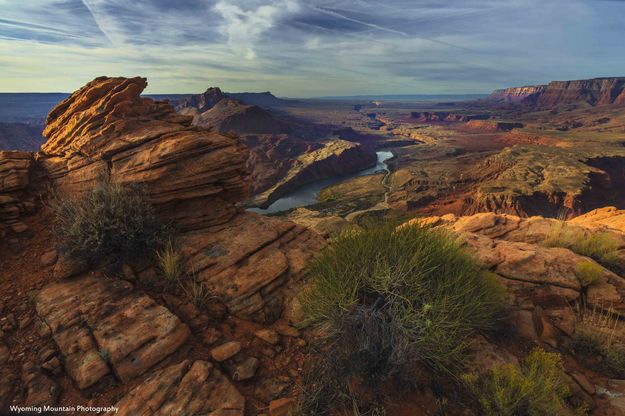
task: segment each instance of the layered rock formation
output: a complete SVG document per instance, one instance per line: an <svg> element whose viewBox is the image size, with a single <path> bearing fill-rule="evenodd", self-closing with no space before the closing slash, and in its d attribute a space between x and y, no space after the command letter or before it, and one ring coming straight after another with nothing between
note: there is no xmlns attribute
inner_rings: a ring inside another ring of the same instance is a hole
<svg viewBox="0 0 625 416"><path fill-rule="evenodd" d="M312 251L320 244L301 228L293 224L242 213L236 204L246 197L245 165L247 153L237 139L191 126L189 118L178 114L166 103L143 98L139 95L147 84L144 78L98 78L62 102L50 113L45 133L48 138L38 162L55 187L73 195L93 185L104 175L115 183L143 185L162 218L173 221L180 231L192 231L181 238L200 279L218 294L227 298L232 312L262 320L275 320L281 314L282 298L278 289L281 284L296 278L301 270L302 256L293 248L304 246Z"/></svg>
<svg viewBox="0 0 625 416"><path fill-rule="evenodd" d="M546 85L509 88L495 91L491 94L490 99L500 101L526 104L544 108L550 108L565 104L585 103L594 106L599 106L625 103L625 77L613 77L611 78L599 78L583 80L565 81L553 81Z"/></svg>
<svg viewBox="0 0 625 416"><path fill-rule="evenodd" d="M205 294L204 299L213 309L173 290L173 294L152 291L165 283L154 261L142 258L125 265L111 277L71 261L47 246L37 257L37 265L46 271L43 288L29 293L34 312L19 312L19 322L12 313L0 325L0 361L16 368L24 361L23 378L4 377L0 384L0 412L8 403L53 405L74 395L106 391L113 385L120 386L114 397L126 414L165 415L180 413L243 416L247 400L229 378L235 381L252 379L262 362L258 357L247 355L248 345L225 358L209 363L201 352L188 359L187 353L198 345L210 345L222 339L222 330L215 328L225 319L256 325L269 325L282 317L283 327L292 313L290 304L300 287L307 261L325 244L320 236L292 222L245 212L237 206L247 198L246 148L236 138L190 124L191 118L179 114L168 104L139 96L147 84L144 78L109 78L101 76L70 96L51 111L45 133L47 140L39 153L0 152L0 235L23 232L24 223L37 224L38 239L55 242L49 226L39 227L39 218L25 216L35 213L34 195L40 193L44 201L48 185L57 190L60 198L76 198L102 180L143 186L163 221L175 225L177 250L192 279L186 286ZM6 272L2 269L3 284L10 281L19 263L3 250L0 261L10 265ZM267 403L283 394L283 389L259 393ZM11 341L7 359L3 353L5 332L20 343ZM294 355L295 341L282 343L292 349L276 351ZM0 302L2 312L11 299L4 297ZM229 336L243 337L224 326ZM33 343L32 352L21 347ZM36 324L36 330L21 330ZM46 211L37 214L48 220ZM66 397L65 389L75 390Z"/></svg>
<svg viewBox="0 0 625 416"><path fill-rule="evenodd" d="M518 122L500 121L471 120L466 123L465 127L471 129L487 132L507 132L515 129L524 127L523 123Z"/></svg>
<svg viewBox="0 0 625 416"><path fill-rule="evenodd" d="M190 228L225 222L237 212L235 203L246 196L247 186L244 180L246 154L237 140L191 126L191 117L179 116L169 104L155 101L139 96L147 84L145 78L98 78L70 96L50 112L44 134L48 138L42 149L39 164L60 192L75 194L91 187L104 176L118 183L129 183L145 186L150 197L164 216L173 217L181 228ZM194 208L185 211L182 206Z"/></svg>
<svg viewBox="0 0 625 416"><path fill-rule="evenodd" d="M18 234L26 232L29 228L21 221L21 217L35 212L35 202L34 197L25 192L30 184L32 169L34 162L33 154L26 152L10 151L0 151L0 238L4 238L10 234Z"/></svg>
<svg viewBox="0 0 625 416"><path fill-rule="evenodd" d="M505 102L509 102L516 103L525 101L527 99L539 94L545 90L546 86L542 85L536 86L512 87L493 91L489 97L489 99L501 101Z"/></svg>
<svg viewBox="0 0 625 416"><path fill-rule="evenodd" d="M625 201L619 191L622 181L622 169L625 153L615 150L610 163L600 163L603 158L588 151L583 153L542 146L525 146L508 148L479 164L471 174L480 180L471 197L466 201L465 213L485 212L489 211L525 216L530 215L548 215L555 216L563 214L574 216L602 206L613 204L622 207Z"/></svg>
<svg viewBox="0 0 625 416"><path fill-rule="evenodd" d="M581 333L598 335L609 331L611 339L623 342L625 329L618 319L607 325L599 322L601 314L625 316L625 278L598 264L592 259L562 247L543 245L556 230L565 228L587 238L599 232L616 242L621 248L617 255L621 265L625 263L625 229L623 222L625 212L610 207L594 211L570 221L563 221L541 217L521 218L511 215L488 213L459 217L452 214L411 220L418 223L449 230L459 235L466 247L484 268L490 271L507 289L511 314L509 325L514 334L520 338L547 349L560 352L565 358L564 368L569 377L569 386L573 395L597 414L620 414L625 407L620 381L607 379L584 368L570 349L571 340ZM470 360L475 371L480 372L496 363L516 363L518 359L509 346L495 345L478 338ZM579 264L592 264L596 274L593 281L584 280Z"/></svg>
<svg viewBox="0 0 625 416"><path fill-rule="evenodd" d="M90 387L113 372L119 380L126 382L144 372L180 347L190 335L189 328L167 309L157 304L149 297L134 291L131 284L122 280L106 278L102 275L84 277L50 285L40 291L35 300L37 312L49 328L61 354L66 371L80 389Z"/></svg>
<svg viewBox="0 0 625 416"><path fill-rule="evenodd" d="M139 415L192 415L225 416L244 416L245 404L245 399L223 374L210 363L205 361L198 361L192 362L188 360L166 368L156 373L125 396L115 405L120 411L110 413L129 416Z"/></svg>

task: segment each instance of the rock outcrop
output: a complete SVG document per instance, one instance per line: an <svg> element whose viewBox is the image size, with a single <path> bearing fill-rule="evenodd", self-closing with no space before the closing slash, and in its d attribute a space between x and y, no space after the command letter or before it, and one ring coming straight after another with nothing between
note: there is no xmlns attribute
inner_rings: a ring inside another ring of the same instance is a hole
<svg viewBox="0 0 625 416"><path fill-rule="evenodd" d="M545 90L546 86L542 85L538 85L534 86L512 87L493 91L488 99L506 102L517 103L522 102L535 96L539 94Z"/></svg>
<svg viewBox="0 0 625 416"><path fill-rule="evenodd" d="M223 223L237 213L235 203L245 197L248 188L244 179L246 153L236 139L191 126L191 118L177 114L169 104L139 96L148 83L144 78L104 78L98 78L70 96L50 112L44 134L47 138L38 161L46 175L61 193L78 194L106 176L115 183L130 183L145 187L153 203L159 206L158 211L168 218L174 218L178 226L184 229Z"/></svg>
<svg viewBox="0 0 625 416"><path fill-rule="evenodd" d="M481 131L492 132L507 132L517 128L523 128L525 124L518 122L496 121L487 120L489 121L481 120L471 120L466 123L465 127L469 129L473 129Z"/></svg>
<svg viewBox="0 0 625 416"><path fill-rule="evenodd" d="M602 231L619 244L625 247L625 233L596 222L590 218L602 218L605 224L607 216L621 218L624 212L610 209L597 211L585 219L565 221L540 217L522 218L507 214L482 213L471 216L459 217L451 215L412 220L419 223L448 229L460 235L468 248L476 257L483 267L495 273L514 295L513 303L521 320L526 312L530 318L542 322L543 328L531 328L523 335L530 335L538 340L547 326L549 339L542 339L555 348L564 336L572 336L576 322L571 305L580 301L590 308L603 309L625 316L625 279L589 258L562 247L542 245L561 227L566 227L588 237L598 231ZM589 262L594 264L600 273L592 283L585 282L579 277L578 265ZM533 317L536 311L547 316ZM619 255L625 261L625 249ZM524 329L526 325L517 325L518 330Z"/></svg>
<svg viewBox="0 0 625 416"><path fill-rule="evenodd" d="M625 212L610 207L596 210L572 220L564 221L539 217L522 218L512 215L485 213L459 217L452 214L411 220L422 224L451 231L458 234L469 252L473 254L482 267L490 271L494 277L506 287L509 298L508 326L516 338L515 344L527 343L560 353L564 359L564 368L574 403L583 403L595 414L605 415L620 414L624 408L622 383L618 380L611 380L588 369L598 370L594 362L600 358L594 355L588 360L581 351L570 347L584 336L597 337L598 343L607 342L625 342L625 332L621 319L625 316L625 278L590 258L566 248L557 246L557 240L546 243L558 230L566 230L581 239L589 239L598 232L613 242L618 249L618 264L625 265L625 234L623 224ZM479 373L498 363L514 364L521 358L509 353L515 349L500 343L492 344L479 337L471 348L469 366L473 372ZM592 280L582 273L581 265L589 265L593 271ZM612 267L619 269L613 262Z"/></svg>
<svg viewBox="0 0 625 416"><path fill-rule="evenodd" d="M0 320L0 361L4 378L0 385L0 413L14 403L51 404L67 402L69 396L80 395L102 401L113 385L116 390L108 399L119 400L120 414L136 415L196 414L241 416L249 409L236 383L250 380L263 371L268 371L265 358L282 354L280 374L296 373L299 365L291 357L305 345L298 332L286 324L297 319L296 294L301 290L307 261L326 244L321 236L293 222L246 212L238 206L247 198L246 148L235 138L191 124L191 118L176 113L170 104L140 97L147 82L142 78L101 78L94 80L59 104L49 115L45 133L48 140L37 154L22 152L0 152L0 230L4 235L21 231L21 220L33 225L40 238L53 241L53 234L46 224L48 212L38 211L30 195L38 194L44 202L48 184L63 197L76 198L103 179L122 184L142 185L164 222L175 224L175 246L185 272L173 289L165 283L162 271L152 258L135 259L106 274L85 264L72 262L46 242L33 244L36 267L44 270L37 283L13 291L32 300L17 314L9 313ZM264 347L249 355L249 338L261 325L270 326L280 319L275 328L286 328L287 340L277 337L275 347ZM2 255L4 285L32 259ZM218 341L239 346L231 355L218 360L208 354ZM279 390L259 393L266 405L282 396L293 381L290 375ZM6 374L5 363L10 371L21 370L21 378ZM0 299L0 312L5 313L6 296ZM34 212L42 218L23 217ZM33 342L33 352L23 348ZM9 332L10 345L3 344Z"/></svg>
<svg viewBox="0 0 625 416"><path fill-rule="evenodd" d="M216 295L223 299L228 307L230 313L258 322L273 322L279 318L291 298L290 294L297 290L297 283L303 276L304 267L313 254L321 249L323 242L317 235L288 221L248 213L236 217L224 226L214 227L208 230L186 233L180 238L185 254L200 280Z"/></svg>
<svg viewBox="0 0 625 416"><path fill-rule="evenodd" d="M555 216L564 214L568 216L578 215L606 205L616 205L622 208L625 200L619 190L623 183L622 175L625 153L619 149L611 150L613 156L604 158L593 154L591 148L583 152L536 145L510 147L489 157L468 173L468 177L475 178L477 184L463 207L464 213L489 212L506 213L523 216L542 215Z"/></svg>
<svg viewBox="0 0 625 416"><path fill-rule="evenodd" d="M30 179L34 162L33 154L27 152L9 151L0 151L0 238L3 238L10 234L20 234L28 231L28 227L19 219L34 212L36 207L34 197L26 192L30 183Z"/></svg>
<svg viewBox="0 0 625 416"><path fill-rule="evenodd" d="M83 277L49 285L38 294L35 300L36 311L48 326L62 356L66 370L78 387L83 389L91 386L112 373L121 381L126 382L148 370L183 344L190 335L190 331L176 316L147 296L134 290L131 284L122 280L108 279L101 275Z"/></svg>
<svg viewBox="0 0 625 416"><path fill-rule="evenodd" d="M609 78L599 78L583 80L565 81L553 81L545 85L509 88L494 91L489 98L493 100L525 104L545 108L552 108L560 105L569 104L584 103L594 106L599 106L625 103L625 77L611 77Z"/></svg>

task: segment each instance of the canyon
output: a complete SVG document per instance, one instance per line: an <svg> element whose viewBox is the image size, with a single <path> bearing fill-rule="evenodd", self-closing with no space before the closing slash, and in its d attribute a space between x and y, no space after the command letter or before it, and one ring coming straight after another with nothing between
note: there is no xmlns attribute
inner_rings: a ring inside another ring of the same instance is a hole
<svg viewBox="0 0 625 416"><path fill-rule="evenodd" d="M625 413L625 388L617 376L606 376L571 347L576 335L587 328L584 313L615 315L613 338L625 342L625 282L622 275L625 258L625 146L625 108L618 102L618 82L589 82L605 89L590 106L586 94L552 94L537 102L550 106L548 112L516 105L525 99L480 100L463 103L412 102L288 101L262 94L267 109L213 87L200 95L173 100L144 97L146 78L98 77L57 104L46 116L44 142L37 151L0 150L0 410L16 404L69 406L79 402L95 406L118 406L121 414L287 415L296 405L308 366L320 358L313 347L320 334L305 323L299 296L310 283L308 265L343 231L360 231L375 219L389 219L405 226L424 226L458 235L464 249L505 289L509 307L506 335L474 334L467 349L466 368L478 374L501 364L516 364L535 346L562 354L569 403L589 409L594 416ZM81 198L103 182L142 189L158 220L175 229L175 244L197 290L210 294L202 304L168 286L158 265L151 256L129 260L112 272L101 265L77 262L62 251L55 226L54 201ZM387 386L391 414L480 414L473 404L462 409L453 392L430 380L431 371L424 368L421 387ZM548 244L557 229L592 239L598 235L614 244L614 260L609 265L567 244ZM315 202L262 216L248 208L264 206L318 181L330 181L315 192ZM589 284L580 273L580 264L589 265L596 275ZM377 165L376 153L385 155L383 165Z"/></svg>

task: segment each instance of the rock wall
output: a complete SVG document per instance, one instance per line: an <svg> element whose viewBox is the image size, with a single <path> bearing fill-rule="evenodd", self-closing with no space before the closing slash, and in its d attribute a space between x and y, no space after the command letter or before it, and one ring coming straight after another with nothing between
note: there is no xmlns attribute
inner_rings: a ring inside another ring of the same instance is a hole
<svg viewBox="0 0 625 416"><path fill-rule="evenodd" d="M536 86L512 87L493 91L489 97L489 99L501 101L514 103L518 102L522 102L536 95L541 93L547 87L543 85L539 85Z"/></svg>
<svg viewBox="0 0 625 416"><path fill-rule="evenodd" d="M20 234L28 231L28 227L21 221L21 218L34 212L36 207L34 197L26 192L30 184L34 159L32 154L28 152L10 151L0 151L0 238L4 238L10 234Z"/></svg>
<svg viewBox="0 0 625 416"><path fill-rule="evenodd" d="M516 87L495 91L490 95L490 99L499 101L526 104L543 108L550 108L565 104L585 103L595 106L625 103L625 77L612 77L610 78L599 78L583 80L563 81L552 81L547 85Z"/></svg>

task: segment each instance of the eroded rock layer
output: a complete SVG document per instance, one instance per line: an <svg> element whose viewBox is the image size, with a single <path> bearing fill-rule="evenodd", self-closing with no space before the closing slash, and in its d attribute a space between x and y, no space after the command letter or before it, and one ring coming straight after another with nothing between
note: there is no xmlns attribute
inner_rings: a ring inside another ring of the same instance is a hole
<svg viewBox="0 0 625 416"><path fill-rule="evenodd" d="M545 108L554 107L565 104L585 103L594 106L599 106L625 103L625 77L614 77L610 78L601 78L567 81L553 81L546 85L515 87L494 91L489 98L495 100L533 105Z"/></svg>
<svg viewBox="0 0 625 416"><path fill-rule="evenodd" d="M223 374L211 363L204 361L194 361L187 360L157 372L125 396L114 406L121 410L116 414L130 416L140 415L144 416L195 415L220 416L243 416L245 408L245 399Z"/></svg>
<svg viewBox="0 0 625 416"><path fill-rule="evenodd" d="M3 238L10 234L18 234L28 231L27 226L19 219L22 217L35 211L35 202L32 196L28 195L26 191L30 183L30 176L34 161L32 154L28 152L10 151L0 151L0 238Z"/></svg>
<svg viewBox="0 0 625 416"><path fill-rule="evenodd" d="M181 228L194 228L225 222L238 212L234 204L246 196L247 187L244 177L247 154L236 139L191 126L191 118L178 115L169 104L140 97L148 82L143 78L102 78L93 81L69 97L52 110L47 119L48 124L44 132L46 139L39 162L48 177L61 192L75 195L92 187L105 176L115 183L130 183L145 187L153 203L160 206L158 210L163 216L173 217Z"/></svg>
<svg viewBox="0 0 625 416"><path fill-rule="evenodd" d="M36 311L49 327L53 338L61 353L66 370L78 387L83 389L93 385L108 375L114 374L119 380L126 382L144 372L173 352L184 343L190 334L189 329L174 315L149 297L134 290L131 284L122 280L108 279L101 275L91 275L49 285L38 294L35 300Z"/></svg>

